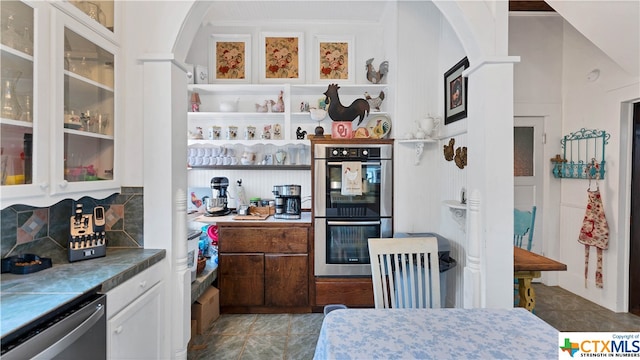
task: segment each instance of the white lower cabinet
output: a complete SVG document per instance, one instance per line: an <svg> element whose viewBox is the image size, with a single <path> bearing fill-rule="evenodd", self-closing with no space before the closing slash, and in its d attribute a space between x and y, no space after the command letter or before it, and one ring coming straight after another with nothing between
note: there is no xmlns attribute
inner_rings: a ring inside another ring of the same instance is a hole
<svg viewBox="0 0 640 360"><path fill-rule="evenodd" d="M164 351L163 337L165 313L163 296L165 283L161 280L161 270L158 263L149 269L120 285L107 293L107 359L159 359L166 358Z"/></svg>

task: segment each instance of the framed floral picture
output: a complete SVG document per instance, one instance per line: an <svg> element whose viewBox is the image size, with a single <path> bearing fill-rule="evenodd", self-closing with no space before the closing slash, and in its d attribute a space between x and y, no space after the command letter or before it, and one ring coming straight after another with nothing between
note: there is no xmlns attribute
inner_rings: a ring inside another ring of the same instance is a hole
<svg viewBox="0 0 640 360"><path fill-rule="evenodd" d="M354 41L353 37L341 37L319 35L315 36L314 63L314 71L315 81L320 82L330 82L351 83L355 83L354 61L355 63L354 46Z"/></svg>
<svg viewBox="0 0 640 360"><path fill-rule="evenodd" d="M249 83L252 81L251 76L251 34L212 34L210 38L209 51L209 83Z"/></svg>
<svg viewBox="0 0 640 360"><path fill-rule="evenodd" d="M266 32L260 34L260 78L261 82L304 82L304 33L272 33Z"/></svg>
<svg viewBox="0 0 640 360"><path fill-rule="evenodd" d="M467 117L467 88L468 82L467 78L462 75L462 72L469 67L469 62L466 56L444 74L445 114L445 125Z"/></svg>

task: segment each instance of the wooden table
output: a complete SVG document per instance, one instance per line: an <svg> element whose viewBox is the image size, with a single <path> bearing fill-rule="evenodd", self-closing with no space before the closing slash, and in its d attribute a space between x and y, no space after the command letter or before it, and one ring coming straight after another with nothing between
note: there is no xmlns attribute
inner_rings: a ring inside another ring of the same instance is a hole
<svg viewBox="0 0 640 360"><path fill-rule="evenodd" d="M531 286L532 279L541 277L541 271L567 271L567 265L543 256L514 246L514 277L518 279L518 284L520 299L519 306L531 311L535 308L535 294L534 290Z"/></svg>

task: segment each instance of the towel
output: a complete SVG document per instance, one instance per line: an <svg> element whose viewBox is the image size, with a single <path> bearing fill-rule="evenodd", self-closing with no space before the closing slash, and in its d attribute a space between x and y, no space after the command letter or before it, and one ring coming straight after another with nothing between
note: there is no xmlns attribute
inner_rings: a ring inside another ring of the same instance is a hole
<svg viewBox="0 0 640 360"><path fill-rule="evenodd" d="M362 195L362 167L361 162L342 162L342 182L341 195Z"/></svg>

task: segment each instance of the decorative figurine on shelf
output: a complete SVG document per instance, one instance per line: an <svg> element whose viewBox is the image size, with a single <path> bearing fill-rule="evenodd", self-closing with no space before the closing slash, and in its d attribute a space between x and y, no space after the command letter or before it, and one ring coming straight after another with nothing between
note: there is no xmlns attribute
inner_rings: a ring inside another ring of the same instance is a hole
<svg viewBox="0 0 640 360"><path fill-rule="evenodd" d="M277 100L275 104L271 107L273 113L274 112L284 112L285 108L284 102L283 99L283 91L281 90Z"/></svg>
<svg viewBox="0 0 640 360"><path fill-rule="evenodd" d="M262 105L258 104L255 104L256 110L256 112L262 112L260 113L270 112L272 107L275 103L275 101L271 100L265 100L263 104Z"/></svg>
<svg viewBox="0 0 640 360"><path fill-rule="evenodd" d="M273 125L273 139L276 140L282 140L283 138L282 133L282 129L280 124L277 123Z"/></svg>
<svg viewBox="0 0 640 360"><path fill-rule="evenodd" d="M327 91L323 94L326 96L325 103L329 104L328 109L328 113L333 121L351 121L359 117L358 124L360 124L369 113L370 109L370 106L366 99L361 98L355 99L349 107L344 107L341 103L338 94L339 85L335 84L329 84Z"/></svg>
<svg viewBox="0 0 640 360"><path fill-rule="evenodd" d="M199 94L198 92L193 92L191 95L191 111L194 112L198 112L200 111L199 106L201 103L200 99Z"/></svg>
<svg viewBox="0 0 640 360"><path fill-rule="evenodd" d="M380 107L385 97L385 95L383 91L381 91L378 97L374 98L372 98L368 92L364 93L366 99L370 106L370 108L377 110L375 111L380 111Z"/></svg>
<svg viewBox="0 0 640 360"><path fill-rule="evenodd" d="M271 127L273 127L269 124L263 127L262 139L268 140L271 139Z"/></svg>
<svg viewBox="0 0 640 360"><path fill-rule="evenodd" d="M381 82L383 78L388 72L388 68L389 64L388 61L383 61L379 66L379 70L375 70L372 64L374 58L371 58L366 61L366 71L367 69L366 76L367 80L374 84L377 84Z"/></svg>
<svg viewBox="0 0 640 360"><path fill-rule="evenodd" d="M299 127L298 127L296 131L296 138L299 140L303 140L305 137L307 133L308 132L301 129L303 128Z"/></svg>

